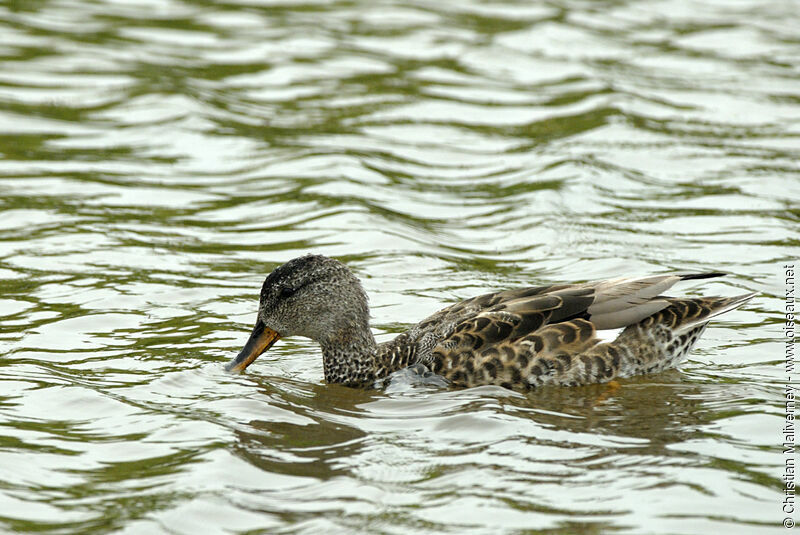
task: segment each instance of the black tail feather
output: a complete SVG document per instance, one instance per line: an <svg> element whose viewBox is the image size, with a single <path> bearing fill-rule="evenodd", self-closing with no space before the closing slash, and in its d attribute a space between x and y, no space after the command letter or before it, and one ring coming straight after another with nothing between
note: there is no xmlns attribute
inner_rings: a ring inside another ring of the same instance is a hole
<svg viewBox="0 0 800 535"><path fill-rule="evenodd" d="M696 273L680 275L682 280L694 280L712 278L719 277L728 275L727 273L721 272L711 272L707 273Z"/></svg>

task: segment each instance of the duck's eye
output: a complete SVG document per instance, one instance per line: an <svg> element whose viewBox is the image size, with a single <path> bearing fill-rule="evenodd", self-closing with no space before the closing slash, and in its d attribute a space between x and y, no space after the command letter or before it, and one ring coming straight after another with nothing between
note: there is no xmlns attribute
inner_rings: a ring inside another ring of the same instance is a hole
<svg viewBox="0 0 800 535"><path fill-rule="evenodd" d="M279 293L279 297L283 299L288 298L294 295L296 291L297 290L291 287L282 287Z"/></svg>

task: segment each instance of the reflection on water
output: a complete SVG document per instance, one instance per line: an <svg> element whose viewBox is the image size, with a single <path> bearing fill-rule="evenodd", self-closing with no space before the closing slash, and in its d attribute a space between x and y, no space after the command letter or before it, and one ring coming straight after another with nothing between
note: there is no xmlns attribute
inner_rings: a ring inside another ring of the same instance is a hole
<svg viewBox="0 0 800 535"><path fill-rule="evenodd" d="M792 3L624 2L333 2L40 0L5 2L0 12L0 531L160 533L236 532L507 533L766 533L780 524L783 355L777 316L784 290L779 265L798 256L799 16ZM683 288L689 295L762 292L751 304L714 323L681 370L626 381L618 392L599 386L517 393L488 387L456 391L400 384L375 392L323 384L319 348L305 339L284 339L239 378L221 370L248 335L262 278L277 264L309 251L335 256L353 267L371 296L373 323L381 341L454 300L499 288L672 270L725 270L731 277Z"/></svg>

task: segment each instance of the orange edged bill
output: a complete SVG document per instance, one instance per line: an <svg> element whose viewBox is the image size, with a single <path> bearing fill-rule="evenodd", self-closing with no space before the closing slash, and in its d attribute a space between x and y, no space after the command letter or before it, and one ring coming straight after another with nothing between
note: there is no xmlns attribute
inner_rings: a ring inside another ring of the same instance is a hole
<svg viewBox="0 0 800 535"><path fill-rule="evenodd" d="M226 365L225 369L229 372L241 373L260 355L270 348L280 337L279 333L265 326L261 320L258 320L247 342L239 354Z"/></svg>

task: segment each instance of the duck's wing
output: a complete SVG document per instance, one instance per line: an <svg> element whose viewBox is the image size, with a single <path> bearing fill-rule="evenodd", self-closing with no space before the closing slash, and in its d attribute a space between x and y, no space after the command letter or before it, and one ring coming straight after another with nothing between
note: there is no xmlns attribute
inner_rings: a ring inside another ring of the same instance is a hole
<svg viewBox="0 0 800 535"><path fill-rule="evenodd" d="M580 318L589 319L597 329L614 329L632 324L666 307L668 303L661 294L679 281L684 280L723 276L722 272L698 274L677 274L622 278L582 284L565 284L524 288L484 294L452 305L439 311L417 324L413 330L423 333L434 330L453 330L481 332L487 325L485 319L491 322L510 323L513 328L508 335L519 335L520 331L533 330L545 325ZM466 321L470 326L462 326Z"/></svg>
<svg viewBox="0 0 800 535"><path fill-rule="evenodd" d="M501 310L509 304L514 302L520 305L527 303L531 312L548 309L554 304L553 300L547 297L547 293L577 287L573 285L549 285L543 286L515 289L484 294L459 302L440 310L423 320L413 327L412 332L424 334L430 332L436 332L447 334L457 325L464 321L475 319L481 314Z"/></svg>
<svg viewBox="0 0 800 535"><path fill-rule="evenodd" d="M580 355L601 342L597 335L598 330L623 328L635 324L670 307L674 301L662 293L681 280L715 277L722 273L664 275L616 279L576 285L560 285L512 290L479 296L444 309L414 327L438 340L430 353L429 364L433 370L457 382L472 373L480 375L484 383L499 367L507 372L503 376L512 384L521 381L519 374L533 367L532 358L560 362L564 369L570 368L574 356Z"/></svg>

